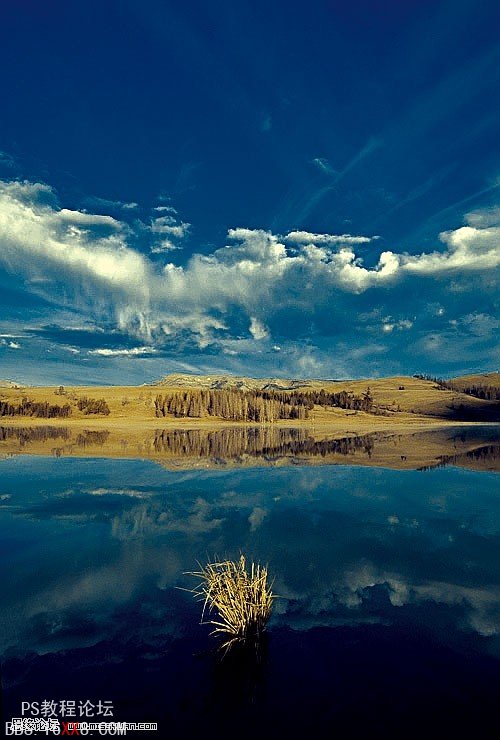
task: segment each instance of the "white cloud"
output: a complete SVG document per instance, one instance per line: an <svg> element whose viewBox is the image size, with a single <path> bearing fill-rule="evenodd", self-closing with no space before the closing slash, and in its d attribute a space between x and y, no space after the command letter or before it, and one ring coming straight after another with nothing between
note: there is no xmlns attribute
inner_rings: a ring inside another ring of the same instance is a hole
<svg viewBox="0 0 500 740"><path fill-rule="evenodd" d="M92 217L86 214L58 209L54 193L48 186L23 182L0 182L0 261L9 272L20 275L33 285L35 292L41 293L50 300L72 305L90 305L97 315L113 313L117 323L124 328L132 322L147 333L146 313L149 301L151 266L142 255L128 246L122 229L114 229L111 235L101 236L80 228L75 224L104 225L112 225L112 217Z"/></svg>
<svg viewBox="0 0 500 740"><path fill-rule="evenodd" d="M492 269L500 265L500 227L483 228L469 226L465 226L458 229L440 233L440 239L447 247L446 252L436 252L414 256L410 255L403 255L401 261L401 269L406 272L424 275L438 275L452 271L475 271Z"/></svg>
<svg viewBox="0 0 500 740"><path fill-rule="evenodd" d="M467 620L472 628L482 635L500 634L500 623L498 609L499 589L495 587L470 587L465 585L435 581L420 582L410 581L402 574L382 570L367 561L357 564L340 574L333 587L340 602L353 609L360 606L367 589L380 584L388 585L390 603L397 608L409 604L429 602L463 606L468 610ZM390 516L387 521L393 527L400 524L398 517Z"/></svg>
<svg viewBox="0 0 500 740"><path fill-rule="evenodd" d="M268 514L267 510L261 507L255 506L252 511L248 518L250 524L250 528L252 532L256 531L261 525Z"/></svg>
<svg viewBox="0 0 500 740"><path fill-rule="evenodd" d="M215 343L231 352L249 351L249 342L268 342L275 314L294 311L304 317L320 311L335 318L336 307L349 300L352 307L358 296L378 286L387 292L407 280L441 280L447 291L468 289L466 278L472 274L491 280L491 269L500 263L499 241L500 229L489 225L491 215L469 214L470 225L441 234L442 250L413 255L388 250L381 252L373 267L367 267L355 251L356 245L377 244L371 236L317 234L295 230L282 237L265 230L238 228L228 231L228 244L206 255L194 253L184 265L152 260L130 244L147 231L160 239L152 248L156 253L171 252L188 233L189 224L177 220L171 206L157 206L158 216L149 227L139 223L137 235L127 225L111 217L60 209L54 191L40 183L0 182L0 263L7 271L22 278L34 293L59 306L65 306L142 339L146 343L181 336L194 338L201 349ZM320 372L322 362L304 352L296 359L301 372ZM91 350L101 356L151 354L152 347L143 346L128 350ZM410 319L388 319L382 320L385 333L412 328ZM241 322L232 327L231 311L246 317L252 340L241 339ZM358 312L366 311L367 299Z"/></svg>
<svg viewBox="0 0 500 740"><path fill-rule="evenodd" d="M0 346L6 347L12 349L19 349L21 348L21 344L8 338L10 335L0 335ZM7 337L7 338L4 338L4 336Z"/></svg>
<svg viewBox="0 0 500 740"><path fill-rule="evenodd" d="M166 213L177 214L177 210L172 206L167 206L161 205L163 206L157 206L152 209L153 210L157 212L162 212Z"/></svg>
<svg viewBox="0 0 500 740"><path fill-rule="evenodd" d="M477 228L484 228L494 226L500 226L500 206L492 206L492 207L481 209L468 213L465 220L468 225Z"/></svg>
<svg viewBox="0 0 500 740"><path fill-rule="evenodd" d="M177 250L182 248L178 242L182 241L188 236L191 226L189 223L180 221L173 215L177 213L174 208L166 207L158 207L153 210L169 214L167 215L162 215L153 219L150 226L145 226L156 239L151 246L150 250L152 254L160 254L166 252Z"/></svg>
<svg viewBox="0 0 500 740"><path fill-rule="evenodd" d="M151 254L159 254L163 253L177 250L181 249L181 247L172 242L170 239L163 239L151 247Z"/></svg>
<svg viewBox="0 0 500 740"><path fill-rule="evenodd" d="M249 330L251 334L255 340L259 340L267 338L270 334L264 324L255 317L251 317L250 325Z"/></svg>
<svg viewBox="0 0 500 740"><path fill-rule="evenodd" d="M382 330L386 333L391 333L395 330L407 330L413 328L413 321L406 319L394 320L389 316L384 319L382 326Z"/></svg>
<svg viewBox="0 0 500 740"><path fill-rule="evenodd" d="M93 489L86 489L84 493L95 496L102 496L115 495L141 499L148 498L149 494L147 491L128 488L97 488Z"/></svg>
<svg viewBox="0 0 500 740"><path fill-rule="evenodd" d="M178 222L171 216L162 216L153 220L151 227L151 231L156 234L167 234L167 235L179 238L185 238L190 228L190 223Z"/></svg>
<svg viewBox="0 0 500 740"><path fill-rule="evenodd" d="M73 224L79 226L106 226L118 229L122 228L123 224L112 217L107 215L98 215L85 212L64 209L58 210L57 217L61 224L62 223Z"/></svg>
<svg viewBox="0 0 500 740"><path fill-rule="evenodd" d="M296 244L325 244L329 245L336 244L366 244L379 237L352 236L351 234L334 235L332 234L317 234L305 231L291 231L284 238L285 242Z"/></svg>
<svg viewBox="0 0 500 740"><path fill-rule="evenodd" d="M126 357L130 357L155 354L158 351L152 347L135 347L130 349L112 349L104 348L92 350L89 350L88 354L93 355L98 355L108 357L113 357L117 356Z"/></svg>

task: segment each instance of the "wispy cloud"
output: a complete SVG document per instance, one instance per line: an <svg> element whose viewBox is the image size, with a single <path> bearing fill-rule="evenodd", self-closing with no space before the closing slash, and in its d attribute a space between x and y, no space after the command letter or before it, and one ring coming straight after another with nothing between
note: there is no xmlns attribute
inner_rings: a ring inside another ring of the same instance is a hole
<svg viewBox="0 0 500 740"><path fill-rule="evenodd" d="M331 165L327 159L323 157L317 157L312 160L313 164L317 166L320 171L334 178L338 173Z"/></svg>
<svg viewBox="0 0 500 740"><path fill-rule="evenodd" d="M83 199L82 203L86 209L106 211L118 212L123 211L127 212L132 212L139 208L139 204L135 202L129 202L117 200L112 200L95 196L88 196Z"/></svg>
<svg viewBox="0 0 500 740"><path fill-rule="evenodd" d="M374 153L384 145L381 137L371 136L365 144L346 161L342 166L334 167L328 159L320 156L314 158L310 161L316 171L314 178L303 179L286 194L279 210L274 219L272 224L281 226L284 222L298 226L302 225L314 213L319 205L329 194L337 191L339 185L347 175L354 170Z"/></svg>
<svg viewBox="0 0 500 740"><path fill-rule="evenodd" d="M88 351L88 354L93 355L97 355L105 357L133 357L156 354L157 350L153 347L148 347L144 346L142 347L136 347L128 349L120 349L100 348Z"/></svg>
<svg viewBox="0 0 500 740"><path fill-rule="evenodd" d="M271 115L267 113L264 113L261 115L259 127L262 133L268 133L272 128L272 119Z"/></svg>
<svg viewBox="0 0 500 740"><path fill-rule="evenodd" d="M334 235L336 234L317 234L304 231L292 231L284 236L284 242L298 245L311 244L319 245L358 244L366 244L378 238L377 236L370 237L362 236L354 236L350 234Z"/></svg>

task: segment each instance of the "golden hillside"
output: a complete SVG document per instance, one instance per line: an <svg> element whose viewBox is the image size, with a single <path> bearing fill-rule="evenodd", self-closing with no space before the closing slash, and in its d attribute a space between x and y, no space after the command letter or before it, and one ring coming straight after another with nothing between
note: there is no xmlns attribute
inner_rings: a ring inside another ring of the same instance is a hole
<svg viewBox="0 0 500 740"><path fill-rule="evenodd" d="M54 406L70 406L70 414L65 423L80 421L98 420L103 414L88 413L88 409L79 409L82 399L104 400L110 412L104 417L109 424L114 421L147 422L179 424L183 419L165 417L157 419L154 400L160 394L212 389L222 393L234 390L241 392L305 393L322 389L328 393L346 392L359 397L370 388L375 414L317 405L309 412L309 422L339 425L349 419L351 425L371 424L376 426L415 422L417 417L423 420L470 421L490 421L499 419L497 402L482 400L453 389L442 389L435 381L403 376L375 379L335 381L327 380L298 380L242 378L230 376L194 376L177 374L166 377L154 384L138 386L36 387L18 388L14 387L0 388L0 403L19 405L26 399L34 403L47 403ZM15 415L2 414L3 418L16 419ZM489 374L488 381L490 385L493 374ZM217 419L212 417L210 423L217 423ZM28 414L30 421L36 419Z"/></svg>

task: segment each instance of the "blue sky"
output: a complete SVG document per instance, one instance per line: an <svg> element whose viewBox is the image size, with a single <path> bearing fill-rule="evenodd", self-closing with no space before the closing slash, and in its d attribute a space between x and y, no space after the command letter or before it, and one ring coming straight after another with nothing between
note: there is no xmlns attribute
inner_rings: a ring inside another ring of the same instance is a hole
<svg viewBox="0 0 500 740"><path fill-rule="evenodd" d="M445 376L498 368L498 269L500 249L500 45L498 39L500 8L495 1L325 0L308 2L121 0L70 2L29 0L2 8L2 114L0 118L0 377L35 383L144 382L175 371L304 377L359 377L423 371Z"/></svg>

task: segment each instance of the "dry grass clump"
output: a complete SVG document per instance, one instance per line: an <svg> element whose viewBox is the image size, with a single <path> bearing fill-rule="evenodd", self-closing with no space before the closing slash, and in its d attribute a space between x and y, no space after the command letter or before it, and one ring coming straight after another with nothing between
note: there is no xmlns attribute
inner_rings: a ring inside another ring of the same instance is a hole
<svg viewBox="0 0 500 740"><path fill-rule="evenodd" d="M211 634L219 635L228 638L220 647L228 649L237 643L242 644L252 642L257 643L264 632L271 613L274 598L271 587L268 583L268 567L252 562L248 571L245 558L242 554L237 561L227 560L200 565L201 570L188 574L200 578L200 582L191 592L203 602L202 623L207 612L216 614L216 618L205 622L216 626Z"/></svg>

